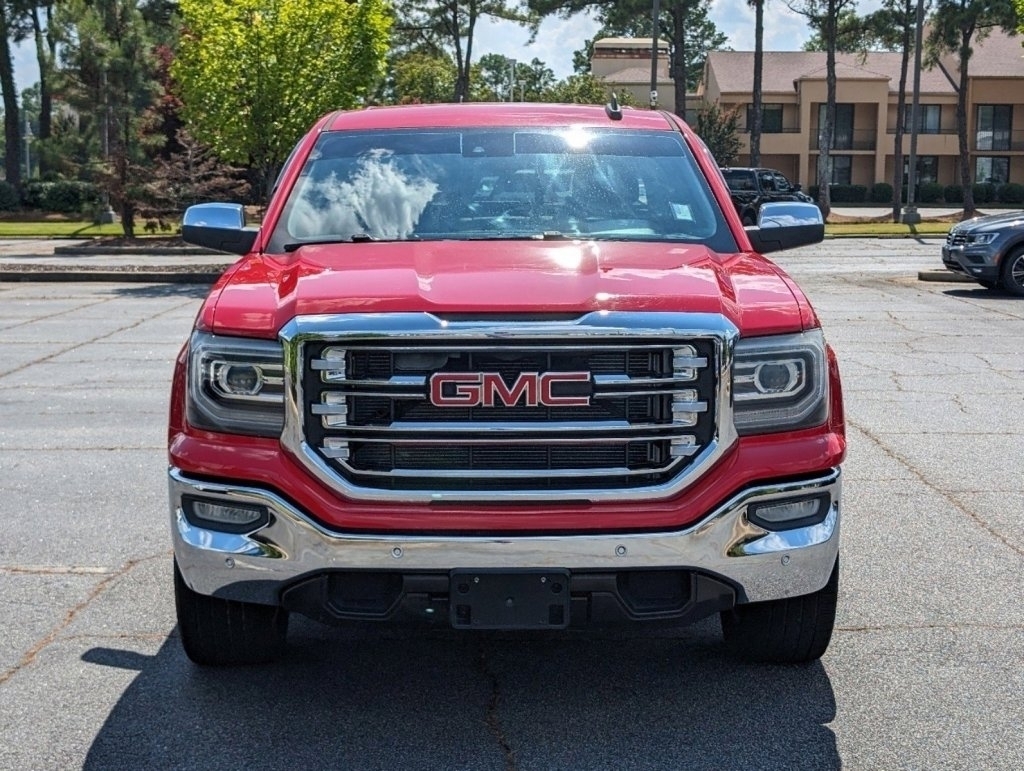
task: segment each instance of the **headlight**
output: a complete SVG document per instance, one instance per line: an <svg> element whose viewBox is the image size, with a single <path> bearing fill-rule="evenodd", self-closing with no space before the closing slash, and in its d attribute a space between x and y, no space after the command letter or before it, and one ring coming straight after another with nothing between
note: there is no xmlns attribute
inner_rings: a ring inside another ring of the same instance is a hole
<svg viewBox="0 0 1024 771"><path fill-rule="evenodd" d="M742 339L738 341L733 368L734 417L737 432L742 435L791 430L822 424L827 417L828 401L828 381L824 337L819 329L800 334Z"/></svg>
<svg viewBox="0 0 1024 771"><path fill-rule="evenodd" d="M999 234L990 232L988 233L984 233L967 236L966 241L968 244L979 245L985 245L989 244L996 239Z"/></svg>
<svg viewBox="0 0 1024 771"><path fill-rule="evenodd" d="M284 406L283 356L281 343L273 341L218 336L196 331L190 342L188 381L187 419L192 426L209 430L265 436L279 436L283 428Z"/></svg>

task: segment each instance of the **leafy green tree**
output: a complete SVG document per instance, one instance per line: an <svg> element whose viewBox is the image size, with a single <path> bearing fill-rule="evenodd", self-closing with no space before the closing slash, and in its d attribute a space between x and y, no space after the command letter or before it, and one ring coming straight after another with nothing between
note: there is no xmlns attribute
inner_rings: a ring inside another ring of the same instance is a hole
<svg viewBox="0 0 1024 771"><path fill-rule="evenodd" d="M455 60L455 87L452 99L457 102L468 101L472 96L473 48L476 24L483 17L512 21L528 28L532 35L536 33L538 21L526 6L524 0L394 0L396 18L395 41L399 48L418 49L431 49L438 53L448 52Z"/></svg>
<svg viewBox="0 0 1024 771"><path fill-rule="evenodd" d="M953 53L958 60L957 104L956 115L958 131L960 181L963 189L963 215L965 219L976 214L968 139L967 95L972 44L984 40L995 28L1013 34L1024 19L1012 0L937 0L932 18L927 44L929 49L928 63L934 63L945 54Z"/></svg>
<svg viewBox="0 0 1024 771"><path fill-rule="evenodd" d="M414 50L409 52L392 51L389 59L388 74L380 97L383 102L389 104L438 103L450 101L455 85L455 69L453 60L444 52L437 53L424 50Z"/></svg>
<svg viewBox="0 0 1024 771"><path fill-rule="evenodd" d="M482 97L489 100L512 101L538 101L546 91L555 85L556 79L553 72L544 62L534 57L530 63L516 61L513 69L513 60L499 54L486 54L479 59L477 82L482 88ZM514 79L514 93L510 93L510 84Z"/></svg>
<svg viewBox="0 0 1024 771"><path fill-rule="evenodd" d="M180 88L185 120L193 136L226 162L258 168L265 194L277 170L299 138L324 113L337 108L353 108L366 103L383 72L392 20L386 0L359 0L355 2L309 2L305 0L180 0L179 9L184 29L177 59L170 70Z"/></svg>
<svg viewBox="0 0 1024 771"><path fill-rule="evenodd" d="M720 167L734 164L739 154L740 142L738 135L740 115L737 109L725 110L717 103L704 105L698 110L695 131L705 143Z"/></svg>
<svg viewBox="0 0 1024 771"><path fill-rule="evenodd" d="M556 83L541 94L539 101L551 103L580 104L607 104L611 98L612 92L608 84L588 73L571 75L567 78ZM627 93L616 95L620 105L631 105L632 101Z"/></svg>

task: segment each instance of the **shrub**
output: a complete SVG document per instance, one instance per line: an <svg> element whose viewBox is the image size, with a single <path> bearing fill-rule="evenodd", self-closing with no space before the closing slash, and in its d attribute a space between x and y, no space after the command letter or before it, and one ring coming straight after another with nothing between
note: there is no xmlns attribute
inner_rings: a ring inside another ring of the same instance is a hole
<svg viewBox="0 0 1024 771"><path fill-rule="evenodd" d="M23 199L25 207L54 213L73 214L81 213L85 209L93 206L99 201L99 194L94 184L71 180L59 180L50 182L38 181L31 181L24 186Z"/></svg>
<svg viewBox="0 0 1024 771"><path fill-rule="evenodd" d="M819 193L819 185L809 185L806 190L807 195L812 198L813 201L817 202Z"/></svg>
<svg viewBox="0 0 1024 771"><path fill-rule="evenodd" d="M963 203L963 190L961 186L957 185L947 185L942 191L942 196L947 203ZM922 197L921 200L924 202L929 202Z"/></svg>
<svg viewBox="0 0 1024 771"><path fill-rule="evenodd" d="M12 211L18 208L20 204L19 197L14 187L6 181L0 180L0 211Z"/></svg>
<svg viewBox="0 0 1024 771"><path fill-rule="evenodd" d="M871 188L869 196L869 200L874 203L891 203L893 198L893 188L891 184L884 182L876 182Z"/></svg>
<svg viewBox="0 0 1024 771"><path fill-rule="evenodd" d="M830 198L833 203L862 203L866 201L867 195L867 187L863 185L839 185L837 184L830 187Z"/></svg>
<svg viewBox="0 0 1024 771"><path fill-rule="evenodd" d="M975 203L991 203L995 198L995 186L990 183L979 183L972 186Z"/></svg>
<svg viewBox="0 0 1024 771"><path fill-rule="evenodd" d="M1024 203L1024 185L1017 183L1006 183L999 186L997 190L998 201L1005 203Z"/></svg>
<svg viewBox="0 0 1024 771"><path fill-rule="evenodd" d="M915 197L918 202L923 203L934 203L941 202L944 197L944 188L940 183L928 182L918 186Z"/></svg>

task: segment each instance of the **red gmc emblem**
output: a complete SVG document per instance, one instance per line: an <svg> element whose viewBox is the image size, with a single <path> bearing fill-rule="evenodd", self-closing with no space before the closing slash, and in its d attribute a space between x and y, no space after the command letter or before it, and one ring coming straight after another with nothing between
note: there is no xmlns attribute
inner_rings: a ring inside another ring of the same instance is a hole
<svg viewBox="0 0 1024 771"><path fill-rule="evenodd" d="M551 372L545 373L527 372L520 374L510 386L499 373L434 373L430 379L430 398L432 405L440 407L492 407L500 405L512 407L524 401L525 406L581 407L590 405L590 395L569 395L555 392L557 385L590 382L590 372Z"/></svg>

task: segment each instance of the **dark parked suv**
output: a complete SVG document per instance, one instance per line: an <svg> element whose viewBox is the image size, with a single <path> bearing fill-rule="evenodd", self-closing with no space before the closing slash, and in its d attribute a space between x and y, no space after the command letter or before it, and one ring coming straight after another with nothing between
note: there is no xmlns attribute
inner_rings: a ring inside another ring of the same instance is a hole
<svg viewBox="0 0 1024 771"><path fill-rule="evenodd" d="M751 226L756 224L760 208L765 202L786 201L795 201L812 202L812 198L801 191L799 184L791 184L785 176L776 170L764 168L740 168L723 168L722 172L729 188L733 203L744 225Z"/></svg>

